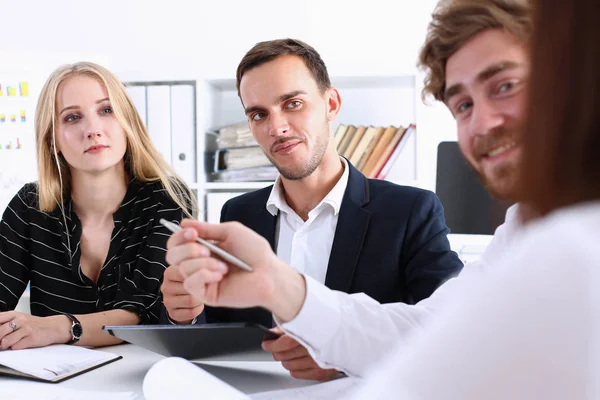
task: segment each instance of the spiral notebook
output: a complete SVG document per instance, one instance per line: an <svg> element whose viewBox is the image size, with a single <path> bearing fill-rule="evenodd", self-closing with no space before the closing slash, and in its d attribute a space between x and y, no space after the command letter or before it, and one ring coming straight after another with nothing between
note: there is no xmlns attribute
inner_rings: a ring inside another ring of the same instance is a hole
<svg viewBox="0 0 600 400"><path fill-rule="evenodd" d="M8 350L0 351L0 374L36 380L44 382L57 383L118 360L123 357L110 353L76 346L64 345L53 345L48 347L20 350Z"/></svg>

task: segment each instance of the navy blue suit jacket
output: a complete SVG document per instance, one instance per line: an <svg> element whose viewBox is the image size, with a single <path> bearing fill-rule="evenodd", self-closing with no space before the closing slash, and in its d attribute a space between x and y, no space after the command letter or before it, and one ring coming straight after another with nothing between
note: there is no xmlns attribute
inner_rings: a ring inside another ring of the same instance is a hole
<svg viewBox="0 0 600 400"><path fill-rule="evenodd" d="M463 266L457 254L450 250L442 204L434 193L421 189L396 185L386 181L368 179L349 163L348 185L341 206L327 270L325 285L332 289L349 293L364 293L382 303L401 302L412 304L430 296L443 282L459 273ZM272 186L230 199L222 208L221 221L238 221L252 229L267 239L274 251L277 217L267 212L266 205ZM272 325L272 315L263 309L232 309L207 307L202 320L209 322L257 322L269 327Z"/></svg>

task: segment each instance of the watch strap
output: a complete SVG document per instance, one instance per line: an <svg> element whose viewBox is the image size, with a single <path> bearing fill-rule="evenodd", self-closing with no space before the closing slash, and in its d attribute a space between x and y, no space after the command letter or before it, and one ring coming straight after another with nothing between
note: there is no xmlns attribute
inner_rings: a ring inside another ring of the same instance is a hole
<svg viewBox="0 0 600 400"><path fill-rule="evenodd" d="M80 339L82 335L82 326L78 319L76 317L71 314L65 313L64 315L68 317L72 322L71 330L71 334L72 338L67 344L71 345L72 344L77 343Z"/></svg>

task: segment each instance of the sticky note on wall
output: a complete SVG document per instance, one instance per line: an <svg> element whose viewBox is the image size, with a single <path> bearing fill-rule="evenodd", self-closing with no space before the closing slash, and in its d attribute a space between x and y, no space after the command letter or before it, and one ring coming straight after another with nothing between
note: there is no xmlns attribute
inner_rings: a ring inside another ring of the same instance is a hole
<svg viewBox="0 0 600 400"><path fill-rule="evenodd" d="M28 95L28 82L24 81L19 83L19 88L20 96L27 97Z"/></svg>

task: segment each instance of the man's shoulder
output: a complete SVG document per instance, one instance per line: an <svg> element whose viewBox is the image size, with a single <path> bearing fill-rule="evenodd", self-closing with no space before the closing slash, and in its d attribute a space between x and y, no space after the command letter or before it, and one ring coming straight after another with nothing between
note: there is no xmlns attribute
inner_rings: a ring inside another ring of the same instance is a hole
<svg viewBox="0 0 600 400"><path fill-rule="evenodd" d="M273 186L272 184L270 186L250 192L239 195L226 201L223 206L221 216L223 221L236 220L244 220L247 215L249 210L253 210L256 211L265 207Z"/></svg>
<svg viewBox="0 0 600 400"><path fill-rule="evenodd" d="M385 180L369 179L368 178L370 195L370 200L380 202L402 204L413 203L417 200L422 201L430 201L434 199L437 200L437 196L432 191L415 187L399 185Z"/></svg>
<svg viewBox="0 0 600 400"><path fill-rule="evenodd" d="M266 204L272 189L274 185L270 185L264 188L245 193L228 200L226 203L229 207L243 206L247 206L251 204L262 203Z"/></svg>

